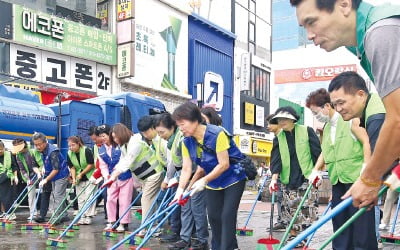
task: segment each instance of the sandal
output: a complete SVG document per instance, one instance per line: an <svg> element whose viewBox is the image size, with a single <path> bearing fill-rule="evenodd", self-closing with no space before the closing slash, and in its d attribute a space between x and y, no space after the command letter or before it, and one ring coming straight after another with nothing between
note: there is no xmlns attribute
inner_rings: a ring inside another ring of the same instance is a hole
<svg viewBox="0 0 400 250"><path fill-rule="evenodd" d="M296 248L303 248L305 246L306 242L307 241L303 240L299 242L295 247ZM293 235L290 235L287 240L287 241L291 241L297 237Z"/></svg>

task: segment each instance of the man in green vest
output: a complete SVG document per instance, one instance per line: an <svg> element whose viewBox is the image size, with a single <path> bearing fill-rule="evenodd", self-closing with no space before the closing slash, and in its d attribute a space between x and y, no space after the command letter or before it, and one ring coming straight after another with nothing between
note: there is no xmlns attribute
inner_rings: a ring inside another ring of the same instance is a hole
<svg viewBox="0 0 400 250"><path fill-rule="evenodd" d="M332 207L336 207L341 202L341 198L358 178L365 158L369 159L370 153L370 148L368 136L366 130L358 125L360 122L358 118L348 121L344 121L340 114L335 111L331 103L329 94L325 89L321 88L309 94L306 100L306 105L311 111L316 119L320 122L324 124L322 139L322 152L318 159L312 172L309 177L309 182L317 186L321 183L322 177L321 172L326 166L332 186ZM377 249L377 240L375 236L375 210L370 210L365 213L356 220L352 225L332 241L332 249ZM332 218L333 232L337 231L351 216L357 212L357 208L350 206L336 216Z"/></svg>
<svg viewBox="0 0 400 250"><path fill-rule="evenodd" d="M21 178L24 183L29 186L28 188L29 190L37 179L41 179L42 174L40 173L43 169L43 161L39 152L35 149L29 149L27 142L21 138L17 138L12 141L13 146L12 153L16 156L12 159L15 160L15 165L18 166ZM28 203L31 216L35 209L34 205L35 193L35 188L32 188L28 194ZM30 215L27 219L29 221L33 219Z"/></svg>
<svg viewBox="0 0 400 250"><path fill-rule="evenodd" d="M382 182L382 178L393 162L400 154L400 108L400 74L398 70L400 66L400 61L398 57L400 50L400 6L385 4L377 6L373 6L360 0L290 0L291 4L296 7L296 13L299 24L307 30L308 39L313 40L314 44L329 52L341 47L345 46L361 60L361 65L374 83L386 109L387 114L374 151L371 157L360 177L344 197L353 196L353 206L363 207L377 202L377 194Z"/></svg>
<svg viewBox="0 0 400 250"><path fill-rule="evenodd" d="M271 169L272 175L269 187L271 193L278 191L278 177L281 180L283 192L282 207L282 223L288 226L297 208L298 203L303 197L308 185L307 179L311 173L314 165L321 152L320 141L312 128L295 123L300 119L295 110L291 106L282 107L277 110L273 119L277 120L282 129L273 140L273 147L271 153ZM290 233L289 241L295 237L298 233L312 224L317 218L318 191L314 188L310 193L303 207L308 209L302 209ZM303 242L296 247L303 247Z"/></svg>

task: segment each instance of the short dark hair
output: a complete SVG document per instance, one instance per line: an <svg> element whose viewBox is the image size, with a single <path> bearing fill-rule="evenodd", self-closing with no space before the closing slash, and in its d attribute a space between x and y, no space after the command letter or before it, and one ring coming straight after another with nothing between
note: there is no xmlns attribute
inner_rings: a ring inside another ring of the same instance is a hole
<svg viewBox="0 0 400 250"><path fill-rule="evenodd" d="M269 114L265 119L265 120L267 123L277 125L278 123L277 124L277 119L273 119L273 117L276 115L273 113L271 114Z"/></svg>
<svg viewBox="0 0 400 250"><path fill-rule="evenodd" d="M96 132L97 126L91 126L90 128L89 126L88 135L91 136L93 135L96 134Z"/></svg>
<svg viewBox="0 0 400 250"><path fill-rule="evenodd" d="M219 115L218 113L214 108L210 107L204 107L200 109L201 113L208 117L209 121L209 123L214 125L221 126L222 124L222 119Z"/></svg>
<svg viewBox="0 0 400 250"><path fill-rule="evenodd" d="M153 116L147 115L140 118L137 124L138 129L140 132L144 132L150 129L156 127L154 126L155 122L154 121Z"/></svg>
<svg viewBox="0 0 400 250"><path fill-rule="evenodd" d="M340 73L340 74L333 78L328 87L328 92L330 93L341 88L343 88L345 94L349 94L354 95L358 90L362 90L367 94L369 94L369 91L366 85L365 81L360 75L353 71L348 71Z"/></svg>
<svg viewBox="0 0 400 250"><path fill-rule="evenodd" d="M155 119L154 125L155 127L162 126L168 129L176 128L177 126L175 120L173 120L172 115L169 113L163 113L156 116Z"/></svg>
<svg viewBox="0 0 400 250"><path fill-rule="evenodd" d="M337 0L314 0L316 1L316 5L319 10L324 10L330 12L330 13L333 12L335 4ZM352 9L358 9L359 6L362 0L352 0ZM290 4L295 7L296 6L300 4L303 0L290 0Z"/></svg>
<svg viewBox="0 0 400 250"><path fill-rule="evenodd" d="M293 107L289 106L279 107L275 112L275 115L281 112L286 112L294 116L296 119L298 121L300 117L294 109Z"/></svg>
<svg viewBox="0 0 400 250"><path fill-rule="evenodd" d="M24 139L20 138L16 138L12 141L12 145L16 146L17 145L24 143L25 144L25 148L27 147L27 143Z"/></svg>
<svg viewBox="0 0 400 250"><path fill-rule="evenodd" d="M320 107L322 107L326 104L328 103L331 104L330 98L329 94L326 89L322 88L321 88L312 92L307 96L306 101L306 106L308 109L312 105Z"/></svg>
<svg viewBox="0 0 400 250"><path fill-rule="evenodd" d="M106 135L110 135L111 129L111 127L110 126L106 124L103 124L96 127L96 133L94 133L98 136L103 133L108 134Z"/></svg>
<svg viewBox="0 0 400 250"><path fill-rule="evenodd" d="M196 122L201 123L202 123L203 118L202 118L200 109L199 109L197 105L191 102L186 102L186 103L179 105L174 111L172 115L172 116L175 121L184 120L188 120L192 122L198 121Z"/></svg>

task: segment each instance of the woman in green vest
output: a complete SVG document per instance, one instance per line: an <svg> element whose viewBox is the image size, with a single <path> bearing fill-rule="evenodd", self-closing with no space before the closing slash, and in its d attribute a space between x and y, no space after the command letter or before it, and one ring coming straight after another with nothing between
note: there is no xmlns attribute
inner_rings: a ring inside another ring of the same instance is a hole
<svg viewBox="0 0 400 250"><path fill-rule="evenodd" d="M89 187L85 189L84 188L90 183L89 179L93 173L95 168L94 165L94 159L92 151L84 145L82 139L77 136L70 136L68 139L68 148L69 146L67 162L70 169L70 173L72 180L72 184L76 186L76 191L79 195L83 189L83 193L79 196L78 201L78 207L81 209L84 204L90 197L97 185L89 185ZM78 223L79 224L87 225L91 224L91 218L95 216L96 204L94 203L85 213L81 218Z"/></svg>
<svg viewBox="0 0 400 250"><path fill-rule="evenodd" d="M313 129L309 127L297 124L299 117L296 112L292 107L282 107L277 110L273 119L277 120L282 129L273 140L273 147L271 153L271 167L272 177L270 185L270 192L277 191L277 181L279 177L282 183L283 195L281 208L282 210L282 223L287 226L293 217L299 203L303 196L308 185L307 178L310 174L318 157L321 153L321 149L319 140ZM317 219L318 199L318 192L315 188L310 192L306 201L303 206L309 209L302 209L290 233L289 241L295 237L298 233L312 224Z"/></svg>
<svg viewBox="0 0 400 250"><path fill-rule="evenodd" d="M17 167L12 163L11 152L5 150L5 145L0 139L0 198L0 204L1 214L3 218L6 211L8 211L12 204L12 184L18 185L17 171ZM15 216L14 216L8 219L15 219Z"/></svg>

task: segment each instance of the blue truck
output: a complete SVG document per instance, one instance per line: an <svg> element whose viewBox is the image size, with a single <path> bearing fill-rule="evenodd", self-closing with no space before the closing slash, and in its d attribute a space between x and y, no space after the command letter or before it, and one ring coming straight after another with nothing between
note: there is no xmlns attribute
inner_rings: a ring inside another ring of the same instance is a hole
<svg viewBox="0 0 400 250"><path fill-rule="evenodd" d="M160 101L148 96L134 93L121 93L102 96L81 101L65 101L60 104L56 104L44 105L40 103L38 96L29 91L8 86L0 85L0 139L6 142L7 147L11 146L10 142L15 138L20 137L30 142L33 132L43 132L48 138L49 142L54 144L58 143L59 125L61 129L60 146L61 150L64 154L68 151L67 138L72 135L80 135L87 146L93 144L88 135L89 128L93 125L122 123L129 127L133 132L137 133L137 122L140 117L146 115L159 113L165 111L165 107ZM58 123L58 117L61 117L61 124Z"/></svg>

